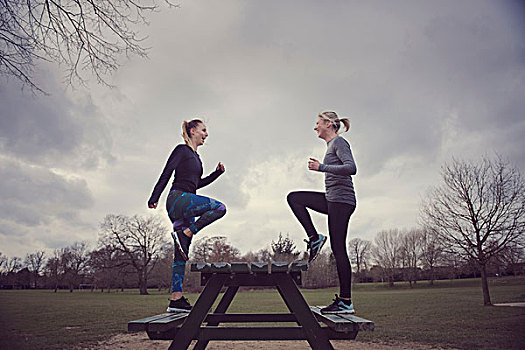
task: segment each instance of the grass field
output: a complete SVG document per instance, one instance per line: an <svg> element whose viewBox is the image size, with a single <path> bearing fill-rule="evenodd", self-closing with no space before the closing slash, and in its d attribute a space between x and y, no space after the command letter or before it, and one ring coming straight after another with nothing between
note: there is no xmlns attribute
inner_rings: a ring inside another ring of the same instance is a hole
<svg viewBox="0 0 525 350"><path fill-rule="evenodd" d="M410 289L404 284L398 284L393 289L380 284L359 284L354 287L353 297L357 315L375 321L376 332L360 332L357 338L362 341L381 342L415 342L466 349L525 349L525 308L509 307L483 307L480 283L479 279L449 281L437 281L433 287L429 287L427 282L418 282L414 289ZM66 292L20 290L22 291L0 291L0 349L67 349L83 343L92 343L117 333L126 331L128 321L163 312L167 304L168 293L151 290L150 296L140 296L136 290L108 293L84 291ZM229 312L284 312L286 308L277 292L272 290L237 293ZM525 277L490 279L490 288L493 303L525 301ZM310 305L324 305L330 302L337 288L317 290L302 290ZM191 303L197 299L197 294L188 294Z"/></svg>

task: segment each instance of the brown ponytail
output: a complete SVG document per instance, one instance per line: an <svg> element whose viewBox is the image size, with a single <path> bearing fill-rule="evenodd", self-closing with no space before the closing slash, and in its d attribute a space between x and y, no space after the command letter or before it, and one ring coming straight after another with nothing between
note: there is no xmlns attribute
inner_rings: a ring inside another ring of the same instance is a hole
<svg viewBox="0 0 525 350"><path fill-rule="evenodd" d="M341 126L341 122L342 122L345 128L345 132L349 130L350 126L350 122L348 118L339 118L336 113L337 112L330 111L326 111L319 114L319 116L323 119L331 122L334 129L337 134Z"/></svg>
<svg viewBox="0 0 525 350"><path fill-rule="evenodd" d="M339 119L343 124L345 128L345 132L347 132L348 131L350 127L350 123L349 118L343 118Z"/></svg>

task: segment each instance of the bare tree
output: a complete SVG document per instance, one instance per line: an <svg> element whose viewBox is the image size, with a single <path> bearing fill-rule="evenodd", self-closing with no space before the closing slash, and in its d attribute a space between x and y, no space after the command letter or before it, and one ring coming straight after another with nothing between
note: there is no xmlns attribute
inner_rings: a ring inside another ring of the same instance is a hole
<svg viewBox="0 0 525 350"><path fill-rule="evenodd" d="M48 259L45 268L46 273L49 279L53 284L55 293L57 292L59 285L63 277L64 276L60 259L61 255L60 250L54 249L53 256Z"/></svg>
<svg viewBox="0 0 525 350"><path fill-rule="evenodd" d="M34 89L41 91L33 79L35 61L52 61L65 66L67 82L71 83L75 80L85 82L81 70L91 71L100 83L108 84L103 76L116 70L120 65L119 59L122 54L143 57L147 55L147 51L142 42L144 38L140 38L135 28L140 25L147 24L146 13L154 11L160 7L157 0L116 0L104 1L82 0L0 0L0 75L11 76ZM167 6L172 5L166 0Z"/></svg>
<svg viewBox="0 0 525 350"><path fill-rule="evenodd" d="M8 265L7 264L7 258L1 251L0 253L0 272L3 272L4 266Z"/></svg>
<svg viewBox="0 0 525 350"><path fill-rule="evenodd" d="M112 287L116 287L121 282L125 274L125 269L127 266L127 260L122 252L110 246L102 246L89 253L90 258L89 261L89 265L93 270L94 280L96 287L101 289L102 293L105 287L108 293L109 293Z"/></svg>
<svg viewBox="0 0 525 350"><path fill-rule="evenodd" d="M367 268L368 262L370 260L372 243L369 241L358 238L354 238L350 240L348 247L349 251L349 257L351 261L356 267L355 279L359 280L362 270Z"/></svg>
<svg viewBox="0 0 525 350"><path fill-rule="evenodd" d="M256 252L250 251L243 255L240 259L241 261L252 262L270 262L272 259L272 252L267 248L262 248Z"/></svg>
<svg viewBox="0 0 525 350"><path fill-rule="evenodd" d="M303 281L303 285L308 288L320 288L333 287L338 285L337 269L333 267L336 267L335 258L332 252L325 251L321 251L316 259L313 263L309 264L308 270Z"/></svg>
<svg viewBox="0 0 525 350"><path fill-rule="evenodd" d="M421 228L421 260L423 267L429 271L429 284L432 285L434 284L435 276L435 268L442 260L444 248L442 243L437 234L433 231L426 227Z"/></svg>
<svg viewBox="0 0 525 350"><path fill-rule="evenodd" d="M160 256L162 246L166 243L166 239L168 232L158 217L142 217L138 216L128 217L121 215L107 215L102 223L99 238L99 245L113 247L111 248L121 252L126 263L136 271L140 293L142 295L148 294L147 289L148 276Z"/></svg>
<svg viewBox="0 0 525 350"><path fill-rule="evenodd" d="M523 241L525 225L525 184L518 169L511 166L499 157L494 160L485 158L477 162L469 162L457 160L453 160L451 164L445 164L442 168L442 184L433 188L422 205L421 215L424 223L438 234L445 244L455 249L465 257L475 261L481 274L484 305L491 305L487 276L486 266L491 259L509 245L519 241Z"/></svg>
<svg viewBox="0 0 525 350"><path fill-rule="evenodd" d="M45 252L43 251L38 251L34 253L32 253L27 255L25 261L26 266L28 266L30 270L33 275L34 283L34 288L37 288L37 282L40 275L40 273L44 266Z"/></svg>
<svg viewBox="0 0 525 350"><path fill-rule="evenodd" d="M400 256L401 246L399 236L399 230L395 229L391 229L391 230L379 232L375 237L374 242L375 243L372 252L374 258L382 270L385 277L391 287L394 286L394 276L395 272L400 266Z"/></svg>
<svg viewBox="0 0 525 350"><path fill-rule="evenodd" d="M273 254L272 258L276 261L292 261L296 259L300 253L299 251L296 251L296 247L294 242L290 238L288 234L284 237L280 232L277 241L271 241L271 247Z"/></svg>
<svg viewBox="0 0 525 350"><path fill-rule="evenodd" d="M151 280L156 284L159 291L164 288L169 289L171 282L171 277L173 261L174 253L174 246L172 242L171 242L164 245L161 249L160 257L153 270L151 274Z"/></svg>
<svg viewBox="0 0 525 350"><path fill-rule="evenodd" d="M68 286L70 292L73 292L74 288L80 284L88 266L89 256L86 242L78 242L66 248L62 248L60 252L60 259L61 269L64 275L64 279Z"/></svg>
<svg viewBox="0 0 525 350"><path fill-rule="evenodd" d="M401 234L400 238L400 259L405 277L405 278L409 283L409 287L412 288L412 283L417 281L417 270L421 255L421 233L416 229L411 229Z"/></svg>
<svg viewBox="0 0 525 350"><path fill-rule="evenodd" d="M21 269L22 267L22 259L19 257L15 257L9 258L6 263L6 269L8 274L11 273L15 273Z"/></svg>
<svg viewBox="0 0 525 350"><path fill-rule="evenodd" d="M192 260L199 262L211 262L210 257L211 255L212 243L209 237L204 236L199 239L193 240L192 245Z"/></svg>
<svg viewBox="0 0 525 350"><path fill-rule="evenodd" d="M240 258L240 253L239 249L231 245L224 236L214 236L212 237L204 237L196 241L193 248L194 260L204 262L227 262L238 261Z"/></svg>
<svg viewBox="0 0 525 350"><path fill-rule="evenodd" d="M503 266L506 272L514 274L516 276L518 273L519 269L518 267L520 262L523 262L525 257L525 248L521 245L517 243L513 243L506 246L497 257L496 257Z"/></svg>

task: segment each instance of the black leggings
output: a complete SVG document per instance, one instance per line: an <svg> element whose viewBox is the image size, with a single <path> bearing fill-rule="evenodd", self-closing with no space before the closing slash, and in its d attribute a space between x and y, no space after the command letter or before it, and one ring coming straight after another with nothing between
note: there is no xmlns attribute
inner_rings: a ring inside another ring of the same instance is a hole
<svg viewBox="0 0 525 350"><path fill-rule="evenodd" d="M310 238L317 239L318 234L313 224L307 208L311 209L317 212L328 215L328 224L331 247L335 258L340 287L340 297L345 298L351 298L351 267L346 248L346 239L350 217L355 209L354 205L344 203L330 202L326 200L325 193L304 191L288 193L287 200L293 212L303 227Z"/></svg>

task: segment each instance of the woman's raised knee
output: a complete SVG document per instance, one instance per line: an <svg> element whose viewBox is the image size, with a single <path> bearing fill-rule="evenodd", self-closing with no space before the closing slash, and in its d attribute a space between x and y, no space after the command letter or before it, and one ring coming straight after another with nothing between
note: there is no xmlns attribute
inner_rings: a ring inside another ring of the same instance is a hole
<svg viewBox="0 0 525 350"><path fill-rule="evenodd" d="M294 203L297 195L297 192L290 192L287 196L287 201L290 205L293 201Z"/></svg>
<svg viewBox="0 0 525 350"><path fill-rule="evenodd" d="M219 207L216 209L214 210L219 213L221 217L225 215L226 213L226 206L222 203L220 203Z"/></svg>

